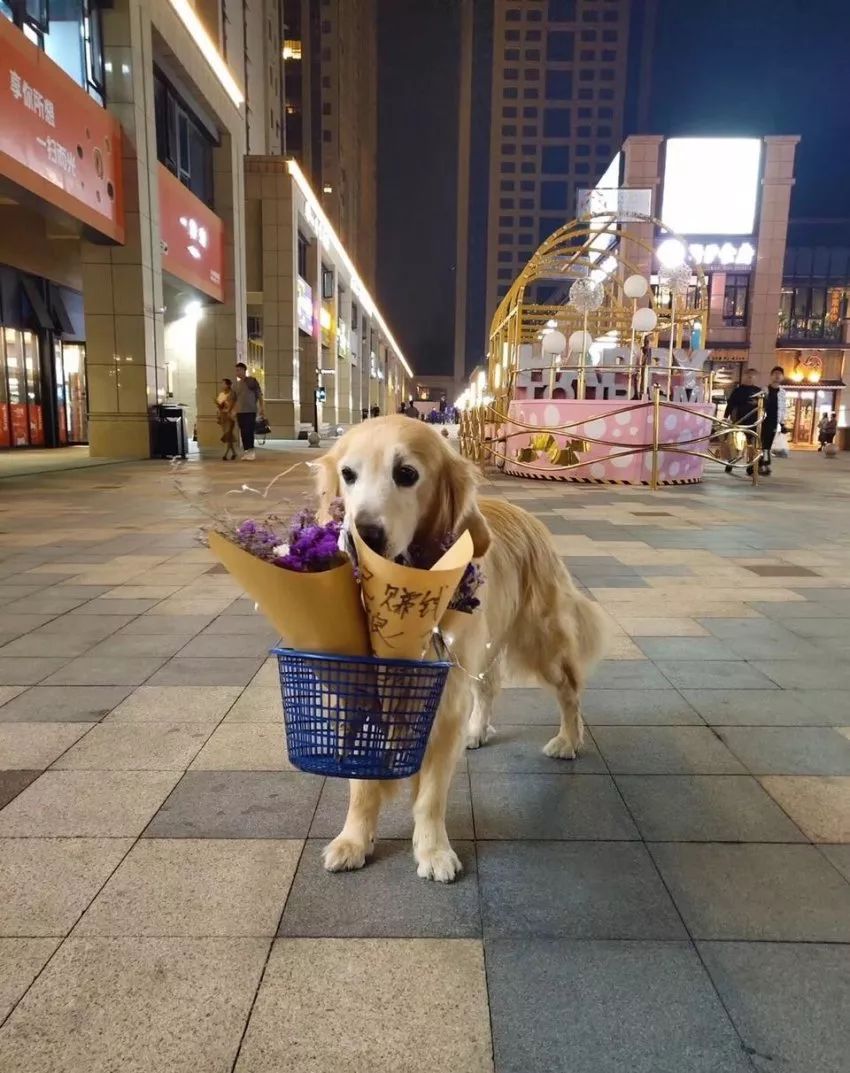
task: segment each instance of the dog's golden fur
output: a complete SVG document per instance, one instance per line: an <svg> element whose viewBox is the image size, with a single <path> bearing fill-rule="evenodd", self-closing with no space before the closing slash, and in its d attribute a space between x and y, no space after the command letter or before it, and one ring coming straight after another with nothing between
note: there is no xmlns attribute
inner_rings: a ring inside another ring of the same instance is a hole
<svg viewBox="0 0 850 1073"><path fill-rule="evenodd" d="M543 750L548 756L573 759L584 735L579 699L589 671L602 652L605 633L602 611L577 591L544 526L536 518L505 500L477 499L478 472L432 428L402 415L370 420L348 431L317 464L319 498L325 506L333 496L343 495L348 515L379 523L387 539L386 555L393 557L414 543L436 549L446 534L469 530L486 580L479 592L481 607L465 621L453 641L453 651L462 669L451 670L420 773L413 778L414 850L419 876L450 882L460 870L460 863L450 845L445 826L447 794L462 746L474 748L485 743L492 732L491 709L506 670L533 675L555 693L560 709L560 728ZM373 848L380 805L394 784L352 780L349 811L341 834L325 848L324 861L330 871L360 868ZM394 466L413 465L419 476L414 487L398 487L393 479ZM342 475L356 479L347 486Z"/></svg>

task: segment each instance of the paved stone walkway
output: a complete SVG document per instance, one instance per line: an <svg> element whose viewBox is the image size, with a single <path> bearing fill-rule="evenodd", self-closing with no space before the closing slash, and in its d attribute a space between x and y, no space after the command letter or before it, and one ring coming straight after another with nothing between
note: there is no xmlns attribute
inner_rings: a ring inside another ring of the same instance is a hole
<svg viewBox="0 0 850 1073"><path fill-rule="evenodd" d="M428 884L414 875L405 802L389 809L374 862L360 874L329 876L320 869L319 848L341 825L346 787L292 771L285 760L275 666L264 657L277 638L193 538L197 520L158 463L120 465L0 481L0 807L0 1073L374 1073L435 1073L735 1073L746 1070L831 1073L847 1068L850 1043L850 461L809 455L776 464L774 479L754 494L744 481L715 475L702 487L656 493L499 481L496 489L545 520L576 577L611 614L613 647L586 696L588 747L574 765L547 759L539 751L557 721L548 695L532 687L507 690L498 706L498 739L466 758L452 788L450 828L466 872L452 888ZM186 484L220 491L248 477L256 486L284 465L281 454L253 466L192 463ZM285 481L296 498L303 483L301 468Z"/></svg>

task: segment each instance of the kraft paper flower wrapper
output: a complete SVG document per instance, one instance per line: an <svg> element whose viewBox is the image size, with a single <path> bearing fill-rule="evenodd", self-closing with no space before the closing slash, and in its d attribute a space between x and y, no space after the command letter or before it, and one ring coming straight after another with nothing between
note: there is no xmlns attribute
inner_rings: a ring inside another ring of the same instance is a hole
<svg viewBox="0 0 850 1073"><path fill-rule="evenodd" d="M351 534L355 544L361 579L361 589L368 622L372 652L376 657L418 660L424 658L432 642L434 628L439 624L473 555L473 541L466 530L430 570L419 569L395 563L380 556L366 545L352 525Z"/></svg>
<svg viewBox="0 0 850 1073"><path fill-rule="evenodd" d="M324 572L302 573L287 570L256 558L219 534L209 534L209 549L258 605L262 613L279 632L286 646L300 650L362 657L371 653L367 621L360 598L360 593L350 561Z"/></svg>

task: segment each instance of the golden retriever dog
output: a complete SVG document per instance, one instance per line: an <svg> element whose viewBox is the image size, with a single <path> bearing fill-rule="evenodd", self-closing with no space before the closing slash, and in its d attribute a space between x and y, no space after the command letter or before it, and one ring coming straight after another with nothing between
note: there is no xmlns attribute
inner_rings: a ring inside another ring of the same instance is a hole
<svg viewBox="0 0 850 1073"><path fill-rule="evenodd" d="M492 732L491 711L505 668L532 675L553 690L560 708L560 728L543 750L548 756L573 760L584 736L579 699L590 668L603 652L605 629L601 610L577 591L543 524L522 509L503 500L477 498L478 471L430 426L402 415L372 419L352 428L315 465L322 508L339 495L365 543L390 560L404 554L412 545L432 550L435 561L445 536L469 530L485 579L478 593L482 603L453 638L452 651L459 666L451 669L420 772L411 779L414 821L413 850L419 876L449 883L462 867L450 844L445 825L448 790L464 743L473 748L485 743ZM349 809L342 831L324 850L324 865L330 871L359 869L373 850L381 803L396 785L391 782L351 780Z"/></svg>

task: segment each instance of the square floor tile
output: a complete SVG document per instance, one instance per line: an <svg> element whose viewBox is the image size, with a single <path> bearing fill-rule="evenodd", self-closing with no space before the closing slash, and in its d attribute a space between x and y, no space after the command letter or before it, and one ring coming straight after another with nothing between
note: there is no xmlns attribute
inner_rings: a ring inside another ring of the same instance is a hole
<svg viewBox="0 0 850 1073"><path fill-rule="evenodd" d="M697 939L850 942L850 886L811 845L738 845L653 843L650 850L691 934Z"/></svg>
<svg viewBox="0 0 850 1073"><path fill-rule="evenodd" d="M315 776L293 772L269 772L189 771L153 818L144 834L149 837L194 838L304 838L308 834L322 786L322 780Z"/></svg>
<svg viewBox="0 0 850 1073"><path fill-rule="evenodd" d="M643 838L649 841L772 842L803 842L805 837L752 777L728 775L716 776L663 776L621 775L615 780Z"/></svg>
<svg viewBox="0 0 850 1073"><path fill-rule="evenodd" d="M719 688L724 689L770 689L772 680L751 664L740 661L706 660L659 660L656 665L658 669L674 687L682 690Z"/></svg>
<svg viewBox="0 0 850 1073"><path fill-rule="evenodd" d="M0 1023L4 1020L41 970L58 945L59 938L0 938Z"/></svg>
<svg viewBox="0 0 850 1073"><path fill-rule="evenodd" d="M850 881L850 844L842 845L823 845L819 846L819 850L848 881Z"/></svg>
<svg viewBox="0 0 850 1073"><path fill-rule="evenodd" d="M329 777L324 783L310 831L310 838L330 839L336 836L342 828L347 811L349 796L348 781ZM474 836L469 781L465 771L459 770L451 782L448 798L446 824L449 838L453 840L471 840ZM382 805L378 823L377 834L379 839L411 839L413 830L412 801L409 786L401 786L396 794Z"/></svg>
<svg viewBox="0 0 850 1073"><path fill-rule="evenodd" d="M36 657L7 657L0 655L0 685L34 685L46 679L69 661L64 657L46 658Z"/></svg>
<svg viewBox="0 0 850 1073"><path fill-rule="evenodd" d="M0 709L10 701L18 696L25 691L26 687L24 686L0 686Z"/></svg>
<svg viewBox="0 0 850 1073"><path fill-rule="evenodd" d="M136 686L146 681L164 662L164 657L150 657L84 656L66 663L62 669L51 675L46 684L51 685L125 685Z"/></svg>
<svg viewBox="0 0 850 1073"><path fill-rule="evenodd" d="M98 643L95 638L70 632L66 635L58 634L44 634L37 631L18 638L3 646L0 653L4 657L65 657L69 658L81 656L87 653Z"/></svg>
<svg viewBox="0 0 850 1073"><path fill-rule="evenodd" d="M24 770L0 770L0 810L11 801L43 772L39 770Z"/></svg>
<svg viewBox="0 0 850 1073"><path fill-rule="evenodd" d="M685 937L683 926L647 852L643 845L611 842L582 843L490 842L478 844L478 862L484 932L487 937L534 936L616 939L676 939Z"/></svg>
<svg viewBox="0 0 850 1073"><path fill-rule="evenodd" d="M809 693L786 690L707 689L703 690L683 690L683 696L711 726L795 726L811 724L823 724L829 720L822 714L816 712ZM832 715L836 724L846 718L843 710L832 708Z"/></svg>
<svg viewBox="0 0 850 1073"><path fill-rule="evenodd" d="M708 635L708 631L694 619L682 618L673 619L624 616L619 616L619 623L626 633L635 638L644 637L704 637Z"/></svg>
<svg viewBox="0 0 850 1073"><path fill-rule="evenodd" d="M240 692L240 688L233 686L143 686L138 688L109 715L103 724L163 722L214 725L220 721L233 704Z"/></svg>
<svg viewBox="0 0 850 1073"><path fill-rule="evenodd" d="M287 757L285 735L282 722L260 724L223 723L214 732L191 766L195 770L240 770L269 771L294 770Z"/></svg>
<svg viewBox="0 0 850 1073"><path fill-rule="evenodd" d="M589 687L594 690L604 689L635 690L651 690L668 688L670 684L661 672L650 661L627 661L603 660L597 667L590 678Z"/></svg>
<svg viewBox="0 0 850 1073"><path fill-rule="evenodd" d="M734 650L716 638L710 637L644 637L637 640L640 649L652 660L735 660L743 658Z"/></svg>
<svg viewBox="0 0 850 1073"><path fill-rule="evenodd" d="M321 858L323 842L312 840L306 844L281 922L279 935L305 937L360 938L451 938L480 937L481 929L475 850L471 842L453 842L453 848L461 860L464 870L452 885L424 881L418 877L410 841L380 841L364 868L355 872L329 873L324 870Z"/></svg>
<svg viewBox="0 0 850 1073"><path fill-rule="evenodd" d="M272 936L277 928L302 849L302 841L262 840L226 840L142 839L137 843L86 912L75 931L75 935L124 936Z"/></svg>
<svg viewBox="0 0 850 1073"><path fill-rule="evenodd" d="M850 690L850 668L842 659L834 658L818 662L813 660L788 660L758 661L752 665L783 689Z"/></svg>
<svg viewBox="0 0 850 1073"><path fill-rule="evenodd" d="M45 769L96 724L90 723L41 723L25 722L20 723L2 722L0 726L0 769Z"/></svg>
<svg viewBox="0 0 850 1073"><path fill-rule="evenodd" d="M261 658L197 658L191 659L176 656L149 679L148 685L222 685L245 686L254 676L261 665Z"/></svg>
<svg viewBox="0 0 850 1073"><path fill-rule="evenodd" d="M278 634L273 628L263 633L247 633L243 635L236 630L226 635L202 634L191 640L181 653L181 658L232 658L237 657L265 659L269 651L278 640Z"/></svg>
<svg viewBox="0 0 850 1073"><path fill-rule="evenodd" d="M72 687L46 686L37 686L23 692L0 708L0 722L97 722L123 700L130 691L130 687L76 686Z"/></svg>
<svg viewBox="0 0 850 1073"><path fill-rule="evenodd" d="M158 1069L172 1073L219 1073L231 1069L267 955L267 939L126 939L74 938L67 940L14 1011L0 1035L0 1070L27 1070L31 1073L150 1073Z"/></svg>
<svg viewBox="0 0 850 1073"><path fill-rule="evenodd" d="M59 634L66 636L70 634L91 638L95 643L113 634L132 621L132 616L128 615L109 614L99 615L79 615L75 613L56 618L40 627L35 633L40 636L49 636Z"/></svg>
<svg viewBox="0 0 850 1073"><path fill-rule="evenodd" d="M556 728L559 724L559 713L557 700L549 689L541 688L504 688L496 699L493 710L493 726L517 724L536 724Z"/></svg>
<svg viewBox="0 0 850 1073"><path fill-rule="evenodd" d="M745 769L709 728L702 726L669 727L595 726L594 733L598 747L613 774L728 774L743 773Z"/></svg>
<svg viewBox="0 0 850 1073"><path fill-rule="evenodd" d="M806 776L767 776L760 780L765 789L813 842L850 842L850 777Z"/></svg>
<svg viewBox="0 0 850 1073"><path fill-rule="evenodd" d="M850 742L833 728L813 727L724 727L719 733L728 746L753 774L802 775L850 775Z"/></svg>
<svg viewBox="0 0 850 1073"><path fill-rule="evenodd" d="M692 946L684 942L583 942L532 940L487 940L486 957L497 1073L604 1073L748 1073L752 1068L741 1048L739 1040Z"/></svg>
<svg viewBox="0 0 850 1073"><path fill-rule="evenodd" d="M96 644L88 654L93 658L108 657L134 658L153 657L171 658L187 644L184 636L164 633L159 635L114 635Z"/></svg>
<svg viewBox="0 0 850 1073"><path fill-rule="evenodd" d="M235 1073L327 1073L434 1073L439 1070L456 1070L465 1073L492 1073L492 1051L483 954L479 940L336 940L281 939L275 942L250 1019ZM390 1028L386 1016L391 1009L399 1014L398 1028ZM341 1039L352 1043L340 1047Z"/></svg>
<svg viewBox="0 0 850 1073"><path fill-rule="evenodd" d="M592 725L703 725L703 721L688 703L677 691L669 688L661 690L617 690L595 689L586 691L581 699L584 718Z"/></svg>
<svg viewBox="0 0 850 1073"><path fill-rule="evenodd" d="M0 935L66 935L133 843L129 838L3 838L0 846Z"/></svg>
<svg viewBox="0 0 850 1073"><path fill-rule="evenodd" d="M496 734L489 743L474 750L466 751L469 772L530 773L569 774L606 773L606 768L589 731L585 731L585 739L576 759L570 761L547 757L541 750L557 731L557 727L515 726L499 724L496 729Z"/></svg>
<svg viewBox="0 0 850 1073"><path fill-rule="evenodd" d="M120 631L120 635L127 636L176 634L183 635L189 640L207 626L213 618L212 614L202 614L198 615L188 615L158 616L143 615L125 624Z"/></svg>
<svg viewBox="0 0 850 1073"><path fill-rule="evenodd" d="M101 772L95 777L87 771L48 771L16 797L0 814L0 836L65 837L135 837L140 833L176 783L179 777L178 772Z"/></svg>
<svg viewBox="0 0 850 1073"><path fill-rule="evenodd" d="M636 829L611 778L603 775L577 775L568 777L558 774L524 775L483 773L470 776L476 838L481 839L552 839L556 840L597 839L632 839L637 837Z"/></svg>
<svg viewBox="0 0 850 1073"><path fill-rule="evenodd" d="M283 726L283 714L281 692L280 685L270 687L259 687L251 686L244 690L226 715L225 723L277 723Z"/></svg>
<svg viewBox="0 0 850 1073"><path fill-rule="evenodd" d="M104 723L97 726L76 746L65 753L53 766L57 769L68 769L110 771L171 770L184 771L203 745L210 733L210 728L196 724L161 723L127 724Z"/></svg>
<svg viewBox="0 0 850 1073"><path fill-rule="evenodd" d="M716 988L745 1044L753 1054L753 1062L758 1070L787 1070L796 1073L835 1073L846 1066L850 1045L850 1020L847 1016L847 992L850 975L850 949L845 946L806 944L742 943L699 943L699 950Z"/></svg>

